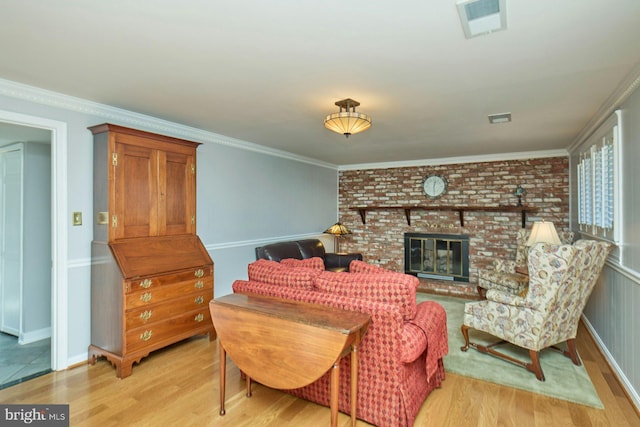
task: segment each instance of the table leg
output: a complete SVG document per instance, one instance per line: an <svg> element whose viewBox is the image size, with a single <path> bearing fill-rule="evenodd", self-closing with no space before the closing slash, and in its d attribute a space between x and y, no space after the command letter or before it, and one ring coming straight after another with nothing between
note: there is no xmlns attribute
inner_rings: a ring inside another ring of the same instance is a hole
<svg viewBox="0 0 640 427"><path fill-rule="evenodd" d="M352 427L356 427L356 422L357 416L356 412L357 404L358 372L358 348L357 344L352 345L351 358L351 423Z"/></svg>
<svg viewBox="0 0 640 427"><path fill-rule="evenodd" d="M339 380L339 374L340 370L339 365L339 360L335 362L331 371L330 386L330 398L331 420L331 427L337 427L338 411L338 402Z"/></svg>
<svg viewBox="0 0 640 427"><path fill-rule="evenodd" d="M250 376L245 373L246 381L246 397L250 397L252 396L251 387L251 380Z"/></svg>
<svg viewBox="0 0 640 427"><path fill-rule="evenodd" d="M219 384L220 392L220 410L219 415L225 415L225 396L226 374L226 352L218 339L219 350L220 348L219 357L219 364L220 386Z"/></svg>

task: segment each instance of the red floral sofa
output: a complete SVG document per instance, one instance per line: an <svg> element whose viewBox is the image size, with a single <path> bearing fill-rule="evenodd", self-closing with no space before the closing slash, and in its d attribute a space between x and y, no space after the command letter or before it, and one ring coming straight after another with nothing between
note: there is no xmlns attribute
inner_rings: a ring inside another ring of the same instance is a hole
<svg viewBox="0 0 640 427"><path fill-rule="evenodd" d="M350 272L325 272L322 258L310 258L303 260L286 259L279 262L261 259L248 266L248 281L238 280L233 283L233 292L259 294L324 305L371 314L371 322L359 349L357 417L378 426L412 426L415 418L427 396L435 387L440 387L445 375L442 357L448 353L446 314L442 306L434 302L416 303L417 277L393 272L357 260L350 262ZM328 373L308 386L286 392L322 405L329 406L330 378ZM339 411L350 414L350 357L344 357L340 363Z"/></svg>

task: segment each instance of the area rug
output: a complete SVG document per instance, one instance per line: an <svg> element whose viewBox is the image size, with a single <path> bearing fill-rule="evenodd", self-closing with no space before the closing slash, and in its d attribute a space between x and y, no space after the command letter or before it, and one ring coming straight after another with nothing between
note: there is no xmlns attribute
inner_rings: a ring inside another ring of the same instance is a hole
<svg viewBox="0 0 640 427"><path fill-rule="evenodd" d="M449 353L444 359L445 371L556 398L600 409L604 408L584 366L575 366L570 359L553 350L541 351L540 361L546 380L542 382L537 380L533 374L523 368L490 355L481 353L471 347L466 353L460 350L464 343L464 339L460 330L463 318L464 303L471 300L422 293L418 293L417 302L431 300L440 303L446 310L449 339ZM500 351L524 361L529 360L527 351L509 344L500 345ZM495 342L497 338L477 330L469 329L470 341L485 344Z"/></svg>

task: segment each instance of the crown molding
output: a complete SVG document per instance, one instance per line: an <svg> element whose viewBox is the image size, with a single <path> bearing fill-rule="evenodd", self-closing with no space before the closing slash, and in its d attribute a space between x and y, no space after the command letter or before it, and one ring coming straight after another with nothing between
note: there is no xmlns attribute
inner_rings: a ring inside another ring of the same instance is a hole
<svg viewBox="0 0 640 427"><path fill-rule="evenodd" d="M0 78L0 95L83 114L101 117L106 121L129 126L176 137L201 142L218 144L304 163L335 170L337 166L329 163L244 141L196 128L111 106L8 80Z"/></svg>
<svg viewBox="0 0 640 427"><path fill-rule="evenodd" d="M614 114L615 110L621 108L623 103L640 87L640 62L638 62L631 71L612 94L606 99L594 116L590 119L582 130L569 146L567 151L573 152L586 140L607 120Z"/></svg>
<svg viewBox="0 0 640 427"><path fill-rule="evenodd" d="M451 157L443 158L379 163L355 164L339 166L337 170L341 171L371 169L380 169L424 166L437 166L454 164L475 163L501 161L524 160L529 159L559 157L567 157L569 152L565 149L558 149L554 150L547 150L492 154L484 155Z"/></svg>
<svg viewBox="0 0 640 427"><path fill-rule="evenodd" d="M408 161L355 164L341 166L271 148L192 127L115 107L4 79L0 79L0 95L83 114L100 117L107 121L177 137L201 142L218 144L322 167L339 171L365 169L378 169L421 166L486 162L538 158L559 157L568 156L568 151L563 149L558 150L535 151L484 155L412 160Z"/></svg>

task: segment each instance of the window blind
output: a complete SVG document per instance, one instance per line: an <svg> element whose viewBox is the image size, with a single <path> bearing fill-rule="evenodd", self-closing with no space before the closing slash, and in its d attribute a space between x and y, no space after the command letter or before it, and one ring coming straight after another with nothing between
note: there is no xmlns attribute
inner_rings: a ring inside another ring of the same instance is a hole
<svg viewBox="0 0 640 427"><path fill-rule="evenodd" d="M611 239L614 235L615 220L618 202L615 194L617 187L616 152L618 144L619 113L615 113L614 120L609 120L603 130L587 141L587 148L580 152L576 173L577 178L578 214L578 222L581 231L601 237Z"/></svg>

